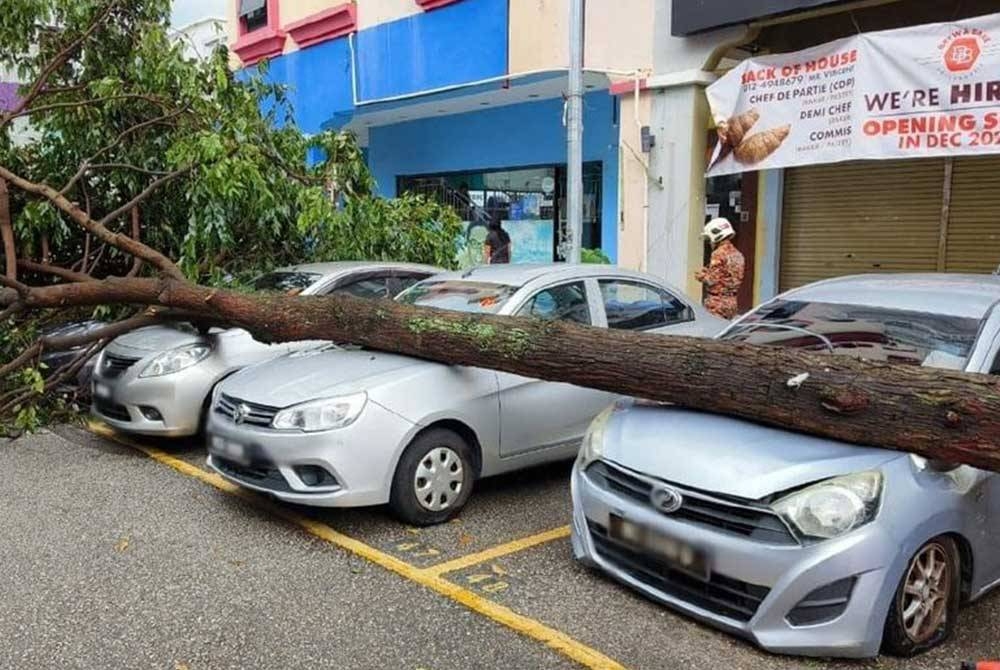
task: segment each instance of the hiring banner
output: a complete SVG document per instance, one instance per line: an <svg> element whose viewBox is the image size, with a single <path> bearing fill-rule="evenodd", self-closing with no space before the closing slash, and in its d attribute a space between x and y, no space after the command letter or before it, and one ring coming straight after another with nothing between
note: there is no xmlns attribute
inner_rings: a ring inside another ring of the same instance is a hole
<svg viewBox="0 0 1000 670"><path fill-rule="evenodd" d="M719 140L708 167L709 176L764 169L862 159L880 159L1000 153L1000 13L963 21L862 34L798 52L747 59L706 89Z"/></svg>

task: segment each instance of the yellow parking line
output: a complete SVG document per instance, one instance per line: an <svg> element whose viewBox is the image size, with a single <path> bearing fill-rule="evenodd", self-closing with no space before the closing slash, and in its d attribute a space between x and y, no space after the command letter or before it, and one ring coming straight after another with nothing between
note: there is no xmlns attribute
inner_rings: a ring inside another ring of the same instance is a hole
<svg viewBox="0 0 1000 670"><path fill-rule="evenodd" d="M570 533L570 527L567 525L492 547L485 550L433 565L422 570L425 574L439 576L446 573L460 570L510 554L519 552L547 542L568 537Z"/></svg>
<svg viewBox="0 0 1000 670"><path fill-rule="evenodd" d="M89 429L94 433L143 452L151 458L180 472L229 493L237 495L258 507L297 525L314 536L363 558L454 601L491 620L535 640L587 668L595 670L625 670L623 666L600 652L534 619L527 617L442 578L437 570L448 563L426 569L421 569L337 531L323 523L270 503L239 488L218 475L193 465L156 448L145 446L116 433L104 424L90 422ZM568 534L568 528L560 528L466 557L486 554L500 548L521 543L526 548L547 540L538 537L560 533ZM456 559L452 564L464 559Z"/></svg>

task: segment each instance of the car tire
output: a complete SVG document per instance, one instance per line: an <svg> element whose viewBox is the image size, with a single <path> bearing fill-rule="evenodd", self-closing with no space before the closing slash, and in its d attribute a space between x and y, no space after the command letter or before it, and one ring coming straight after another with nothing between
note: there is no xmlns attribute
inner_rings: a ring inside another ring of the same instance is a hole
<svg viewBox="0 0 1000 670"><path fill-rule="evenodd" d="M390 497L390 508L402 520L415 526L424 526L442 523L457 515L470 497L475 476L471 445L458 434L448 429L432 428L417 435L404 451L394 473Z"/></svg>
<svg viewBox="0 0 1000 670"><path fill-rule="evenodd" d="M922 653L946 641L952 634L956 624L961 595L961 559L957 544L952 537L940 536L925 543L910 559L894 594L885 625L883 637L883 650L890 655L909 657ZM933 577L940 570L940 577Z"/></svg>

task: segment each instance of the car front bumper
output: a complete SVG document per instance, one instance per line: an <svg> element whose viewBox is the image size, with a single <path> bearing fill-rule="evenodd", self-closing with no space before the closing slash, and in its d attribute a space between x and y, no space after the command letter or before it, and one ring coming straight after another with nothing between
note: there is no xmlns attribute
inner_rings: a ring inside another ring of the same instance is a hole
<svg viewBox="0 0 1000 670"><path fill-rule="evenodd" d="M138 351L131 357L140 359L119 374L109 374L102 365L103 356L94 367L91 386L91 414L118 430L129 433L167 437L179 437L195 435L200 429L206 401L215 385L226 373L209 359L173 374L156 377L139 377L140 373L147 363L144 356L151 357L151 353ZM150 409L156 410L160 417L149 416Z"/></svg>
<svg viewBox="0 0 1000 670"><path fill-rule="evenodd" d="M243 487L263 492L283 501L317 507L344 507L378 505L388 502L395 465L402 450L417 426L370 400L355 423L341 429L312 433L281 431L244 424L239 425L213 411L207 425L208 465L225 478ZM309 485L304 481L303 469L319 467L335 480L318 485Z"/></svg>
<svg viewBox="0 0 1000 670"><path fill-rule="evenodd" d="M574 466L571 484L573 503L572 544L575 557L655 600L722 629L747 638L769 651L808 656L875 657L880 649L883 625L901 571L899 546L877 521L839 538L811 544L769 544L670 517L634 499L605 489L584 473L580 460ZM667 579L660 580L637 568L645 558L611 542L602 534L612 514L702 550L710 557L711 573L708 583L680 574L681 589ZM789 613L814 591L846 579L855 580L846 605L838 616L822 623L796 626L788 621ZM747 612L734 617L725 605L728 598L744 608L750 600L736 596L745 589L757 596Z"/></svg>

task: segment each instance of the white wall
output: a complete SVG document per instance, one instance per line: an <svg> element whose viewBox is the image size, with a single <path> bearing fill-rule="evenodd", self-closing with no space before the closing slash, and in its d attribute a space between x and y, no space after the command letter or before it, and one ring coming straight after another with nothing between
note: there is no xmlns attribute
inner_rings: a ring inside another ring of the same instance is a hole
<svg viewBox="0 0 1000 670"><path fill-rule="evenodd" d="M690 296L699 297L702 289L692 276L702 263L703 250L700 232L704 221L706 149L709 121L708 107L703 88L714 79L714 74L702 71L712 53L721 45L732 42L746 32L741 25L690 37L675 37L670 34L671 2L684 2L690 0L655 0L654 43L654 74L647 82L652 91L651 130L656 137L656 144L650 155L652 179L662 181L662 188L654 183L649 186L649 228L647 232L647 269L686 289Z"/></svg>
<svg viewBox="0 0 1000 670"><path fill-rule="evenodd" d="M226 20L220 17L206 17L186 25L177 27L172 29L172 37L183 44L185 55L188 59L199 60L204 59L211 55L212 51L220 45L225 45L227 37L226 32Z"/></svg>

